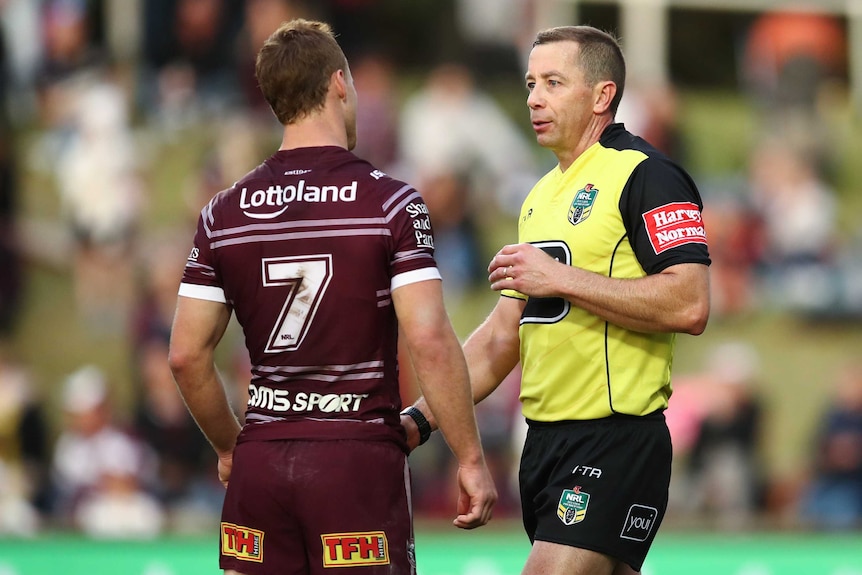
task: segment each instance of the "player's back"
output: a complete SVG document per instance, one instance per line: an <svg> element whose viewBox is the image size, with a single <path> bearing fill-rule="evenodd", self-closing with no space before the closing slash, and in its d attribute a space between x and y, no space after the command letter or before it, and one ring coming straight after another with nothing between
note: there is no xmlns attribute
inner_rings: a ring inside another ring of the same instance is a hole
<svg viewBox="0 0 862 575"><path fill-rule="evenodd" d="M279 151L229 189L216 196L203 212L196 239L197 259L188 265L184 282L206 283L202 276L211 272L213 286L220 286L244 333L253 369L247 423L280 422L276 425L257 426L273 434L300 437L339 436L348 422L379 422L390 428L398 427L399 391L397 381L397 322L391 298L392 277L413 273L437 278L427 208L412 187L389 177L340 147L323 147Z"/></svg>

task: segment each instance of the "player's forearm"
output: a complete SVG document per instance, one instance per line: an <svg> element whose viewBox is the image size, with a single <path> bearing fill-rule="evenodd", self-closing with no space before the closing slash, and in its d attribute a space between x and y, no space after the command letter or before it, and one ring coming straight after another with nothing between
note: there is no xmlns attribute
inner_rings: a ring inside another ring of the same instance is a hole
<svg viewBox="0 0 862 575"><path fill-rule="evenodd" d="M473 407L473 402L466 364L463 360L459 344L453 333L447 341L434 344L426 344L412 354L413 362L420 388L423 394L421 410L428 415L435 414L429 420L433 427L440 429L453 453L461 465L471 465L481 463L484 459Z"/></svg>
<svg viewBox="0 0 862 575"><path fill-rule="evenodd" d="M171 367L180 392L190 412L204 435L219 455L228 454L233 450L241 427L230 405L225 388L212 362L180 364L172 363Z"/></svg>
<svg viewBox="0 0 862 575"><path fill-rule="evenodd" d="M463 349L468 367L473 403L477 404L490 395L509 374L519 361L520 344L516 327L506 326L504 316L496 310L470 336L464 344ZM423 413L433 430L438 428L436 413L422 397L413 404Z"/></svg>

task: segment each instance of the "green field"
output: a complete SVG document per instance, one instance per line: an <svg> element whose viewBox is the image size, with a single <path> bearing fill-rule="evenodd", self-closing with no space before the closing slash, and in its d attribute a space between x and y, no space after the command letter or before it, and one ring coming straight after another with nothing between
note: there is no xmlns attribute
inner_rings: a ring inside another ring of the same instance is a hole
<svg viewBox="0 0 862 575"><path fill-rule="evenodd" d="M745 536L660 534L642 570L643 575L817 575L862 575L862 536L780 535L749 534ZM145 542L115 542L95 541L72 537L48 537L34 540L0 540L0 572L4 575L44 575L61 572L67 575L106 573L113 575L204 575L220 573L217 563L217 540L198 538L167 538ZM420 526L416 536L417 571L419 575L518 575L529 550L527 538L514 527L506 529L488 527L468 532L430 530Z"/></svg>

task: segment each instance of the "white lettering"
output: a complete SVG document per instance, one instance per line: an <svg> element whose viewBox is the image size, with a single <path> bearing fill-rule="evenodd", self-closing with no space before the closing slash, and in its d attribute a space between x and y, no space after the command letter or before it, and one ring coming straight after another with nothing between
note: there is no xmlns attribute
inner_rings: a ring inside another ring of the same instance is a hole
<svg viewBox="0 0 862 575"><path fill-rule="evenodd" d="M427 206L423 202L423 204L412 203L407 205L406 210L411 217L415 218L421 215L428 215L429 213Z"/></svg>
<svg viewBox="0 0 862 575"><path fill-rule="evenodd" d="M644 530L649 531L651 526L652 520L647 518L639 517L629 517L630 522L629 529L635 528Z"/></svg>
<svg viewBox="0 0 862 575"><path fill-rule="evenodd" d="M413 225L414 229L419 230L431 230L430 218L426 217L425 218L417 219L413 220Z"/></svg>
<svg viewBox="0 0 862 575"><path fill-rule="evenodd" d="M566 496L567 501L573 501L577 503L582 503L583 501L583 497L581 494L575 493L567 493Z"/></svg>
<svg viewBox="0 0 862 575"><path fill-rule="evenodd" d="M679 210L665 211L660 211L653 214L653 218L656 225L658 228L674 223L685 221L700 222L702 217L699 210L695 210L677 209Z"/></svg>
<svg viewBox="0 0 862 575"><path fill-rule="evenodd" d="M432 235L423 233L423 232L416 230L415 234L417 245L417 247L425 247L434 248L433 237Z"/></svg>
<svg viewBox="0 0 862 575"><path fill-rule="evenodd" d="M572 470L572 474L579 474L583 476L588 476L598 478L600 478L602 474L602 470L594 467L582 465L578 465Z"/></svg>
<svg viewBox="0 0 862 575"><path fill-rule="evenodd" d="M340 188L339 193L339 200L347 202L355 201L356 197L357 189L357 181L352 181L350 185Z"/></svg>
<svg viewBox="0 0 862 575"><path fill-rule="evenodd" d="M291 202L303 201L308 202L352 202L356 200L358 186L358 182L354 180L349 185L341 187L331 185L322 187L307 185L306 180L299 180L296 185L288 185L283 188L279 185L271 185L265 190L257 190L251 191L245 187L240 191L240 207L246 216L258 219L271 219L283 213ZM247 211L251 208L273 208L277 210L261 213Z"/></svg>
<svg viewBox="0 0 862 575"><path fill-rule="evenodd" d="M668 217L666 212L658 212L653 215L654 220L657 226L661 227L669 223Z"/></svg>
<svg viewBox="0 0 862 575"><path fill-rule="evenodd" d="M701 226L696 227L692 227L669 230L655 233L660 245L672 242L689 237L705 238L705 229Z"/></svg>
<svg viewBox="0 0 862 575"><path fill-rule="evenodd" d="M368 397L368 394L326 394L299 392L295 394L292 403L289 398L290 391L282 389L274 389L264 386L258 386L251 384L249 388L249 395L248 406L261 408L277 412L308 412L316 410L325 413L345 412L343 413L357 412L360 408L362 400Z"/></svg>
<svg viewBox="0 0 862 575"><path fill-rule="evenodd" d="M683 237L684 233L680 230L675 229L663 232L659 232L655 235L661 244L662 244L674 241Z"/></svg>
<svg viewBox="0 0 862 575"><path fill-rule="evenodd" d="M320 188L316 186L306 186L305 193L298 199L308 202L321 202ZM302 180L300 183L300 188L304 183ZM321 201L326 201L325 198Z"/></svg>

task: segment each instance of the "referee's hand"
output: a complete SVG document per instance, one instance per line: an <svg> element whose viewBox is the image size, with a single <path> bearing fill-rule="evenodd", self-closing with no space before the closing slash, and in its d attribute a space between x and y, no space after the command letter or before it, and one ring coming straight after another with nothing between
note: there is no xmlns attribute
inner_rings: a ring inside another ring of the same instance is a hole
<svg viewBox="0 0 862 575"><path fill-rule="evenodd" d="M460 491L457 508L458 515L453 522L455 526L464 529L473 529L486 524L492 518L492 510L498 496L493 480L484 460L481 465L473 466L458 465L458 480Z"/></svg>

